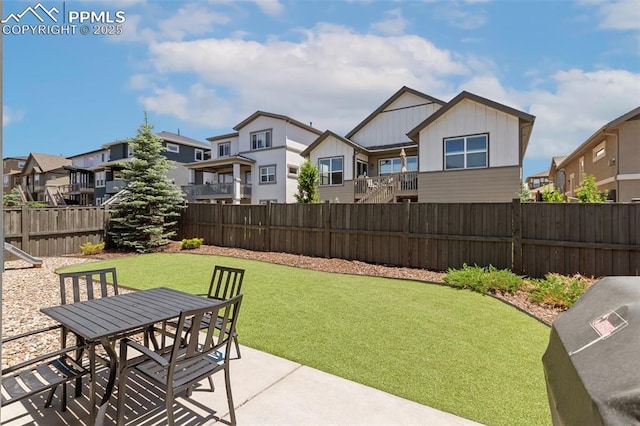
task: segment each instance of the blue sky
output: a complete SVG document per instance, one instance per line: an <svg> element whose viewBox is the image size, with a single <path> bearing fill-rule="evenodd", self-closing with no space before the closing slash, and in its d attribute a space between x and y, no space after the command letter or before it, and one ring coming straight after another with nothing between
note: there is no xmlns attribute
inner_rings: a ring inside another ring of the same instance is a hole
<svg viewBox="0 0 640 426"><path fill-rule="evenodd" d="M3 157L40 152L69 156L97 149L104 143L133 136L146 110L157 131L172 131L204 142L207 137L225 133L257 109L282 114L344 135L403 85L447 101L464 89L537 116L524 165L524 176L546 169L552 156L567 154L605 123L640 105L640 0L512 1L461 0L453 1L352 0L348 1L220 0L193 2L98 0L60 2L42 0L41 4L48 10L108 12L112 21L119 10L125 18L120 35L81 35L79 22L75 34L59 35L3 34ZM36 6L37 1L3 1L2 19ZM32 15L25 15L19 24L39 24ZM90 31L109 28L88 21Z"/></svg>

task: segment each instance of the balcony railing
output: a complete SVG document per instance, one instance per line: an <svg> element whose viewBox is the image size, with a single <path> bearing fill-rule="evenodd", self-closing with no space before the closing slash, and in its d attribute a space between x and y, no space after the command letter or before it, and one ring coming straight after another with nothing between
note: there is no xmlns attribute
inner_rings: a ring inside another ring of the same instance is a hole
<svg viewBox="0 0 640 426"><path fill-rule="evenodd" d="M358 178L354 180L354 193L356 198L364 198L374 193L382 193L389 194L391 197L399 195L416 195L418 187L418 171L396 173L379 177L370 177Z"/></svg>
<svg viewBox="0 0 640 426"><path fill-rule="evenodd" d="M59 187L61 192L66 193L92 193L94 189L94 183L88 183L84 182L82 183L74 183L67 185L63 185Z"/></svg>
<svg viewBox="0 0 640 426"><path fill-rule="evenodd" d="M107 181L105 184L106 190L105 190L107 194L114 194L118 192L123 189L125 189L127 185L125 181L123 180L114 180L112 181Z"/></svg>
<svg viewBox="0 0 640 426"><path fill-rule="evenodd" d="M233 197L233 183L217 183L219 184L188 185L181 187L183 192L186 194L188 199L205 199L228 198ZM252 193L250 184L240 184L240 198L250 198Z"/></svg>

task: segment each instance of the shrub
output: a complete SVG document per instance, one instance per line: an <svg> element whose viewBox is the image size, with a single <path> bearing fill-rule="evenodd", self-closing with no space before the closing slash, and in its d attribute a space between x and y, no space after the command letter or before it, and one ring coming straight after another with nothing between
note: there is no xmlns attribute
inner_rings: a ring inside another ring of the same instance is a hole
<svg viewBox="0 0 640 426"><path fill-rule="evenodd" d="M590 281L580 275L568 276L553 273L545 276L545 279L533 280L529 281L529 297L532 301L545 304L554 307L558 307L567 309L573 305L584 293L590 285Z"/></svg>
<svg viewBox="0 0 640 426"><path fill-rule="evenodd" d="M508 270L499 270L491 265L487 268L480 267L476 265L472 267L464 264L462 269L453 269L449 268L444 278L445 282L455 287L471 289L481 293L486 293L491 290L499 290L509 292L514 292L520 287L523 281L522 278Z"/></svg>
<svg viewBox="0 0 640 426"><path fill-rule="evenodd" d="M192 238L190 239L183 239L181 242L181 248L182 250L189 249L195 249L199 247L203 244L204 240L203 238Z"/></svg>
<svg viewBox="0 0 640 426"><path fill-rule="evenodd" d="M92 242L86 242L80 246L83 255L93 255L102 253L105 247L105 243L103 242L96 244L90 243Z"/></svg>
<svg viewBox="0 0 640 426"><path fill-rule="evenodd" d="M29 201L28 203L27 201L27 206L31 208L43 208L48 206L46 203L38 201Z"/></svg>

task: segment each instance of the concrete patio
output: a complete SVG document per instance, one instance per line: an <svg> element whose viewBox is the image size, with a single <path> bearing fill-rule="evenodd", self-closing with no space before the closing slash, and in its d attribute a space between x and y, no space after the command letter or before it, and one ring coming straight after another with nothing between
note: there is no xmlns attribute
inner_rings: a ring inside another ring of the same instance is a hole
<svg viewBox="0 0 640 426"><path fill-rule="evenodd" d="M242 358L231 362L232 389L238 425L334 425L338 424L361 425L423 425L454 426L477 425L477 423L359 384L251 348L241 347ZM88 386L85 378L84 385L85 391L81 398L69 397L67 412L63 413L59 410L61 390L57 391L51 408L43 409L46 393L28 400L3 407L1 413L2 425L88 425ZM194 391L191 398L179 397L174 408L177 424L193 426L197 425L228 424L229 415L227 405L223 373L213 375L216 388L215 392L210 392L207 380L202 381ZM166 421L163 393L135 376L127 382L127 401L126 424L131 425L165 425ZM114 424L115 414L115 394L113 394L104 424ZM97 377L101 392L106 382L106 369ZM73 395L72 384L69 388L69 395Z"/></svg>

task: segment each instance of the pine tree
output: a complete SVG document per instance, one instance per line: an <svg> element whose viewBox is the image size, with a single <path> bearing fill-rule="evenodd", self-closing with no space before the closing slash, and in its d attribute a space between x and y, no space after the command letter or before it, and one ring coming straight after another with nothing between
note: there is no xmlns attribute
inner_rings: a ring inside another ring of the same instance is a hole
<svg viewBox="0 0 640 426"><path fill-rule="evenodd" d="M152 132L153 125L149 124L145 113L144 122L137 131L137 136L128 142L133 149L133 158L123 166L122 177L127 185L121 201L116 205L112 216L110 234L113 242L117 247L142 253L154 251L158 247L168 243L168 238L176 234L172 228L185 205L184 197L180 190L166 177L166 172L173 167L173 163L162 155L162 140Z"/></svg>
<svg viewBox="0 0 640 426"><path fill-rule="evenodd" d="M319 194L319 187L318 189L319 176L317 168L311 164L311 162L307 160L301 165L298 180L298 193L294 194L295 197L298 203L320 203Z"/></svg>

